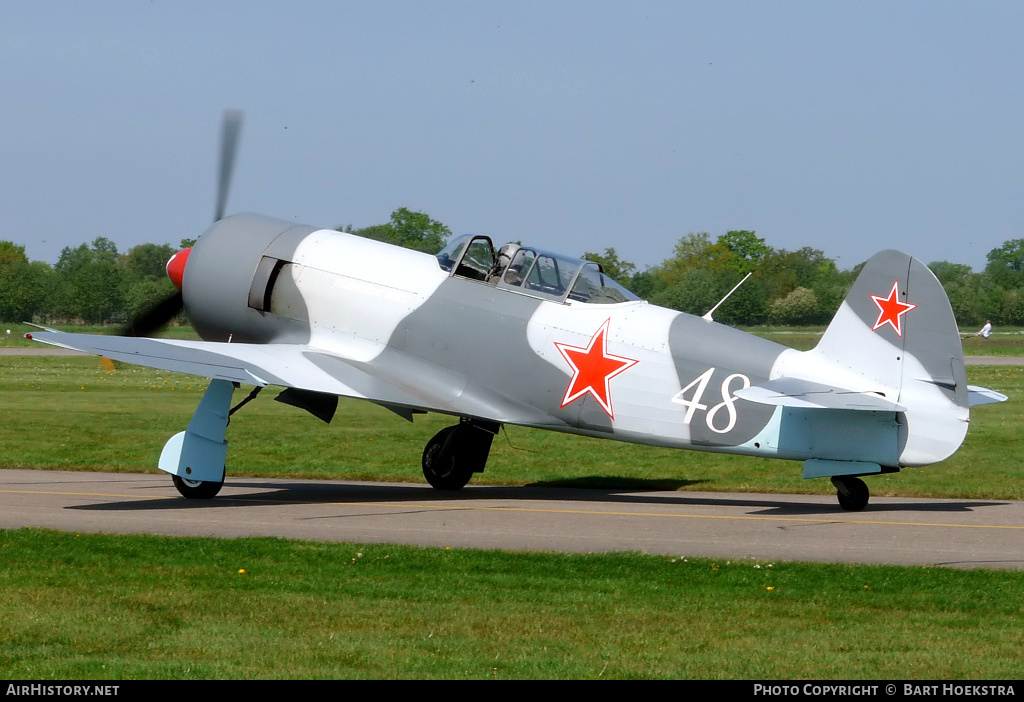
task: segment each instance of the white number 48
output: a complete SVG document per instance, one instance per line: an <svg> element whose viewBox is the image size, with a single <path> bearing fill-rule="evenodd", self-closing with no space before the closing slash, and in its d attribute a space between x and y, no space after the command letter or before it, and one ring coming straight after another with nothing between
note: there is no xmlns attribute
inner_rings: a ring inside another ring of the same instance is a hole
<svg viewBox="0 0 1024 702"><path fill-rule="evenodd" d="M730 431L734 428L737 418L734 391L732 387L733 381L739 379L742 387L737 389L744 389L750 386L749 378L742 374L732 374L726 377L722 383L720 393L723 400L709 409L707 404L702 404L701 400L716 368L712 367L695 379L672 398L672 402L688 407L684 420L688 425L697 411L707 411L705 418L706 423L710 430L716 433L723 434ZM720 426L720 421L716 424L716 418L723 409L727 412L725 426ZM686 399L686 394L693 390L692 399Z"/></svg>

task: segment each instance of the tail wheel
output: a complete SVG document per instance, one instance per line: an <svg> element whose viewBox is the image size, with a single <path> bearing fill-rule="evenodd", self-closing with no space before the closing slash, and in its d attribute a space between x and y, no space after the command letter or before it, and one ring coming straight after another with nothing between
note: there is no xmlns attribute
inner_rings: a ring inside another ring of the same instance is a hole
<svg viewBox="0 0 1024 702"><path fill-rule="evenodd" d="M208 481L199 481L182 478L176 475L172 475L172 482L182 496L189 499L209 499L215 497L219 492L223 485L223 481L216 482Z"/></svg>
<svg viewBox="0 0 1024 702"><path fill-rule="evenodd" d="M844 476L842 477L832 477L832 483L837 489L838 502L843 509L849 511L861 511L867 506L870 495L867 485L860 478Z"/></svg>

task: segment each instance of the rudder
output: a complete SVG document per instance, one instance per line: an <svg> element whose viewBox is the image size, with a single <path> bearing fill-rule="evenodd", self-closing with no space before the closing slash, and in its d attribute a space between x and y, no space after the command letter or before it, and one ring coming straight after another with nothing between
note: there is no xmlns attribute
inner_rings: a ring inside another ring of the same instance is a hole
<svg viewBox="0 0 1024 702"><path fill-rule="evenodd" d="M904 253L889 250L879 253L867 262L815 350L809 352L831 376L829 382L863 392L873 393L907 407L897 418L901 424L900 465L924 465L940 461L956 451L966 434L969 417L968 387L959 332L948 299L939 281L923 263Z"/></svg>

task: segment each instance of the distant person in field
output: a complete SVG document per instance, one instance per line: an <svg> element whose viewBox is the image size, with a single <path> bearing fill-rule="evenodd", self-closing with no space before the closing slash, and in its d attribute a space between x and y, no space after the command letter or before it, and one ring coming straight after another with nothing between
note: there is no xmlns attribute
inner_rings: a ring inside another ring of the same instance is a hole
<svg viewBox="0 0 1024 702"><path fill-rule="evenodd" d="M986 339L990 336L992 329L992 325L990 320L986 320L986 323L976 335L981 336Z"/></svg>

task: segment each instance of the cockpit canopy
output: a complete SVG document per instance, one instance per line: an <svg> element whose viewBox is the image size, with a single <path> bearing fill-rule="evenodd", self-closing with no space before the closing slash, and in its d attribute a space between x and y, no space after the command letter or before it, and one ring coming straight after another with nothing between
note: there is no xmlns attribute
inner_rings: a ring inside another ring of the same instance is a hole
<svg viewBox="0 0 1024 702"><path fill-rule="evenodd" d="M489 237L477 235L465 235L452 240L437 256L440 267L456 276L475 280L517 293L562 302L578 302L594 304L613 304L639 300L639 298L604 274L599 264L543 251L529 246L507 245L497 254Z"/></svg>

